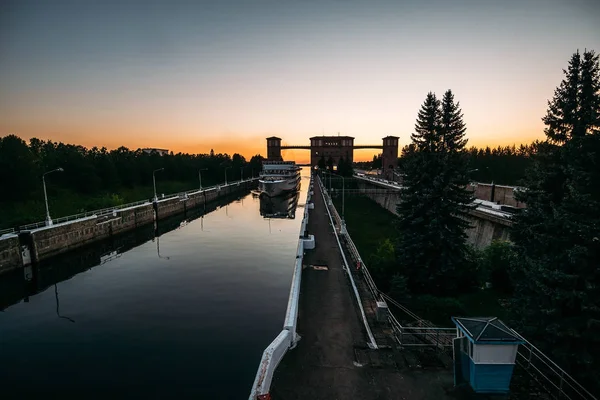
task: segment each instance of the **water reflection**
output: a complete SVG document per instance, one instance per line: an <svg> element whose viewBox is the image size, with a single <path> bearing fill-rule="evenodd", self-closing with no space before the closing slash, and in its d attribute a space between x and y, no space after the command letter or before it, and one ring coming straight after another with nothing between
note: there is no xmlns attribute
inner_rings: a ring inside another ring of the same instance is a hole
<svg viewBox="0 0 600 400"><path fill-rule="evenodd" d="M60 314L60 306L58 292L57 284L55 282L54 287L55 291L56 309L56 313L59 318L65 319L73 323L75 322L74 320L66 316Z"/></svg>
<svg viewBox="0 0 600 400"><path fill-rule="evenodd" d="M162 259L170 260L170 256L161 255L160 244L160 236L166 233L186 226L189 222L200 218L203 231L203 219L204 215L239 199L240 196L235 195L201 208L190 210L186 213L162 220L116 236L112 238L100 241L54 258L7 273L0 275L0 312L21 301L29 302L30 297L43 292L55 285L56 308L59 315L59 302L56 284L68 280L78 274L108 263L121 257L124 253L149 241L155 241L157 256Z"/></svg>
<svg viewBox="0 0 600 400"><path fill-rule="evenodd" d="M265 348L281 330L282 319L285 314L295 259L301 218L262 218L259 198L247 197L232 197L227 208L225 202L208 205L205 217L202 208L187 210L185 214L159 221L156 227L151 223L137 230L96 243L0 278L0 327L0 373L4 398L66 398L75 393L94 398L123 398L134 392L136 398L203 398L233 399L246 398L255 377L257 365ZM269 235L268 225L272 226L273 235ZM28 295L31 302L22 303ZM299 194L304 199L306 189Z"/></svg>
<svg viewBox="0 0 600 400"><path fill-rule="evenodd" d="M260 215L266 218L285 218L294 219L300 193L301 192L293 192L283 196L272 197L264 196L260 196Z"/></svg>
<svg viewBox="0 0 600 400"><path fill-rule="evenodd" d="M164 259L166 260L170 260L170 257L168 256L161 256L160 251L160 236L156 236L155 239L153 239L156 243L157 252L158 258Z"/></svg>

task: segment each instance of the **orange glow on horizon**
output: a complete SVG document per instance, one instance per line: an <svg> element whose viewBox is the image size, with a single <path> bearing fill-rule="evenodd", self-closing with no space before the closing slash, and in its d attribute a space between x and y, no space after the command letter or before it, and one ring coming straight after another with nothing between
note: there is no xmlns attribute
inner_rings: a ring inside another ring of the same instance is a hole
<svg viewBox="0 0 600 400"><path fill-rule="evenodd" d="M83 137L78 134L65 134L39 135L35 134L23 135L16 135L27 141L31 138L36 137L40 139L69 144L80 145L90 148L96 147L100 148L105 147L110 150L123 146L133 150L140 148L164 148L175 153L208 154L212 148L216 154L222 153L232 155L236 153L241 154L248 160L253 156L259 154L266 157L266 143L265 139L269 134L261 135L232 135L228 139L225 134L221 137L199 138L195 143L178 137L166 137L159 140L135 140L136 135L127 134L117 135L111 135L87 136ZM535 139L543 139L543 133L534 134L530 132L517 132L511 135L490 136L488 141L481 138L474 140L469 140L467 147L475 146L479 148L503 146L508 146L532 143ZM309 150L293 150L282 150L283 159L293 160L299 163L307 163L311 160ZM362 149L354 151L354 162L371 161L374 156L382 151L377 149ZM400 138L400 152L402 147L410 143L410 133ZM309 143L308 134L304 142L283 142L287 144L303 145ZM363 141L355 140L356 145L361 145ZM284 138L284 133L278 136ZM368 143L378 143L373 140Z"/></svg>

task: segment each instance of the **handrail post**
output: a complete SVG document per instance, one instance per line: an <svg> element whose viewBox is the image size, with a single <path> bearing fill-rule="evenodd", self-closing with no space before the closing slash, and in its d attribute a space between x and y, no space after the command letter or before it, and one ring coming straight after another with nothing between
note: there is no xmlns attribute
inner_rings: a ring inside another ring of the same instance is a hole
<svg viewBox="0 0 600 400"><path fill-rule="evenodd" d="M560 381L559 389L558 398L561 398L563 394L563 388L564 376L564 372L565 371L561 370Z"/></svg>

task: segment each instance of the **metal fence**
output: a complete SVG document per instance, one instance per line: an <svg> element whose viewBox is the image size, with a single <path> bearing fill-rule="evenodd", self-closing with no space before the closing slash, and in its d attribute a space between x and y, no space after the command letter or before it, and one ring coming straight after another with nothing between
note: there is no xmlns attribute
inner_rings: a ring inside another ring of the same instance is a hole
<svg viewBox="0 0 600 400"><path fill-rule="evenodd" d="M0 236L7 234L11 234L15 233L15 232L14 228L7 228L9 229L4 229L0 230Z"/></svg>
<svg viewBox="0 0 600 400"><path fill-rule="evenodd" d="M598 400L593 395L548 357L532 344L513 330L514 333L525 343L518 346L516 362L521 368L535 380L554 398L558 399L581 400Z"/></svg>
<svg viewBox="0 0 600 400"><path fill-rule="evenodd" d="M146 200L125 204L103 209L90 211L58 218L53 218L53 224L58 224L94 216L98 217L112 214L112 213L122 209L137 206L144 204L149 204L151 203L147 200ZM43 222L39 222L20 226L19 231L33 230L39 228L46 226L46 221L41 221Z"/></svg>

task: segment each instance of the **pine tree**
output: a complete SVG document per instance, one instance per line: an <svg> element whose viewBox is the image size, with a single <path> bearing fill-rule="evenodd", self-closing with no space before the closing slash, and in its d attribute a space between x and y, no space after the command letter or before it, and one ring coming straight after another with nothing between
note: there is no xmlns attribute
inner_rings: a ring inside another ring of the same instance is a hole
<svg viewBox="0 0 600 400"><path fill-rule="evenodd" d="M427 293L439 295L447 295L455 292L459 284L461 268L466 265L467 249L465 230L469 224L462 218L468 211L473 200L465 188L467 181L467 166L464 148L466 141L464 137L466 130L459 104L454 102L453 94L449 90L441 103L433 93L429 93L418 114L415 131L411 136L413 152L402 164L405 174L402 200L398 207L400 218L399 226L401 233L398 253L402 269L408 273L409 287L414 293Z"/></svg>
<svg viewBox="0 0 600 400"><path fill-rule="evenodd" d="M512 308L520 330L551 353L559 364L592 385L598 385L592 374L600 369L598 350L600 345L600 72L598 56L591 51L585 51L582 58L578 51L571 58L565 77L556 90L544 118L546 141L538 144L533 166L526 178L526 190L520 193L518 199L526 203L527 209L516 218L512 236L519 252L521 278L518 282Z"/></svg>

